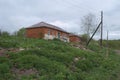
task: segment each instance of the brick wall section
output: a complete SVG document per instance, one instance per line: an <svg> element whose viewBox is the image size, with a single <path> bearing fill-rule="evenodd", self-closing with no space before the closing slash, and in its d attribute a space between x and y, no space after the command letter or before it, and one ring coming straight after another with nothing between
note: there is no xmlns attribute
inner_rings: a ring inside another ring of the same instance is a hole
<svg viewBox="0 0 120 80"><path fill-rule="evenodd" d="M41 32L43 35L48 34L48 31L50 31L50 35L57 36L58 36L58 31L60 34L60 36L64 36L69 38L69 34L68 33L57 30L50 28L45 27L42 27L38 28L27 28L26 31L26 37L31 38L40 38L41 37L40 34Z"/></svg>
<svg viewBox="0 0 120 80"><path fill-rule="evenodd" d="M81 41L80 37L73 35L71 36L69 36L70 42L81 42Z"/></svg>
<svg viewBox="0 0 120 80"><path fill-rule="evenodd" d="M44 35L44 28L30 28L26 29L26 37L31 38L40 38L41 37L40 34L43 33Z"/></svg>
<svg viewBox="0 0 120 80"><path fill-rule="evenodd" d="M50 35L58 36L58 31L60 34L60 36L65 36L69 38L69 34L61 31L49 28L45 28L44 30L45 32L43 33L48 34L48 31L50 31Z"/></svg>

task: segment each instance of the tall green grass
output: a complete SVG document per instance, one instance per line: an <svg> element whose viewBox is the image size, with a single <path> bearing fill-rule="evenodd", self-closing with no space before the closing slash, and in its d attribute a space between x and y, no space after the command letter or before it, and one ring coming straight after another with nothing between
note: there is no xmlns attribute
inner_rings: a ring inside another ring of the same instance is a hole
<svg viewBox="0 0 120 80"><path fill-rule="evenodd" d="M95 42L90 44L88 48L89 50L90 51L82 50L72 47L69 43L62 42L58 40L52 40L54 41L49 40L37 39L24 38L16 37L12 37L6 38L0 37L0 45L1 43L0 47L5 48L24 48L25 50L17 52L6 52L5 54L9 56L7 57L0 57L0 80L15 80L19 78L21 80L116 80L118 76L120 69L120 56L116 55L114 51L110 50L109 52L109 56L107 58L106 55L106 51L107 49L103 47L104 48L99 47L98 43ZM19 77L17 75L19 74L13 74L15 73L11 71L12 68L16 68L19 70L24 70L34 69L38 72L32 75L23 75ZM1 42L5 42L9 43L7 45Z"/></svg>

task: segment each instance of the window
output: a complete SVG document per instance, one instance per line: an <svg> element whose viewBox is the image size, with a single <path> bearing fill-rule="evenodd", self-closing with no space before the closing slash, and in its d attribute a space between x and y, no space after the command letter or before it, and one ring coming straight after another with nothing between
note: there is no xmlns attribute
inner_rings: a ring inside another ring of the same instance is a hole
<svg viewBox="0 0 120 80"><path fill-rule="evenodd" d="M51 34L54 35L54 30L53 31L52 29Z"/></svg>
<svg viewBox="0 0 120 80"><path fill-rule="evenodd" d="M60 32L58 32L58 38L60 38Z"/></svg>
<svg viewBox="0 0 120 80"><path fill-rule="evenodd" d="M51 32L49 28L48 33L49 36Z"/></svg>

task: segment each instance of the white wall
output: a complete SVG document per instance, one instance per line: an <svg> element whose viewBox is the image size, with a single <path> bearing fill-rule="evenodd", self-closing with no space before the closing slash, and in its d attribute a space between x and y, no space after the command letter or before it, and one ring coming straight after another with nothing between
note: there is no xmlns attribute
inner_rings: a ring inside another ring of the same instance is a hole
<svg viewBox="0 0 120 80"><path fill-rule="evenodd" d="M58 38L58 36L45 34L44 39L48 39L46 40L50 39L53 40L51 39ZM62 37L64 36L60 36L60 40L64 41L65 42L69 42L69 37L64 37L66 36Z"/></svg>

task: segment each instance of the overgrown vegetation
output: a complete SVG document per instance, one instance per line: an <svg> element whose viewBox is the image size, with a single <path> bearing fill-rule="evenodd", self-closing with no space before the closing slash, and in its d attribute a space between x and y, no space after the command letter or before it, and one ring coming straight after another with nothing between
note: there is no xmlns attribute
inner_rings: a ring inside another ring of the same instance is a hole
<svg viewBox="0 0 120 80"><path fill-rule="evenodd" d="M65 43L55 39L56 40L51 41L51 40L34 39L18 37L14 36L11 36L7 37L0 37L0 45L1 49L5 49L4 56L0 56L0 80L117 80L117 78L120 73L120 56L118 55L112 50L109 51L109 56L106 57L106 53L107 49L105 48L101 49L97 43L96 43L89 45L89 51L83 50L78 49L71 46L70 45L69 43ZM26 72L30 70L32 70L32 71L28 73ZM8 49L13 48L13 51ZM18 49L17 51L15 50L14 52L14 49Z"/></svg>
<svg viewBox="0 0 120 80"><path fill-rule="evenodd" d="M120 40L110 40L108 41L104 40L104 46L107 47L114 49L116 49L120 50Z"/></svg>

